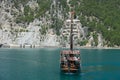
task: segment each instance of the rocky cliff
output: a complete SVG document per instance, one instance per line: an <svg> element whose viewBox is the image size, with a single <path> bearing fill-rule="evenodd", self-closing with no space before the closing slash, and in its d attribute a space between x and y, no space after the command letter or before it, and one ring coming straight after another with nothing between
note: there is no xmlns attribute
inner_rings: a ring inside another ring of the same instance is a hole
<svg viewBox="0 0 120 80"><path fill-rule="evenodd" d="M120 34L118 30L119 28L119 24L117 20L119 20L119 12L118 10L120 5L119 2L110 0L110 1L106 2L108 1L97 0L99 1L92 0L91 2L88 0L62 0L15 0L1 0L0 3L0 43L5 44L36 44L40 45L43 43L40 43L46 41L46 38L51 30L53 31L54 35L55 35L60 39L55 41L59 41L62 39L61 36L61 28L64 27L64 21L69 18L70 5L71 7L72 5L76 13L76 17L75 18L80 20L81 24L82 24L81 27L84 33L84 36L80 36L82 39L77 39L77 45L82 46L96 46L100 47L107 46L111 46L116 47L120 45L120 36L117 36ZM116 9L113 11L109 11L111 8L112 7ZM117 2L117 6L113 5ZM104 3L108 4L106 7ZM113 15L113 16L111 15L112 13ZM111 3L111 7L110 5ZM43 37L44 35L44 39Z"/></svg>

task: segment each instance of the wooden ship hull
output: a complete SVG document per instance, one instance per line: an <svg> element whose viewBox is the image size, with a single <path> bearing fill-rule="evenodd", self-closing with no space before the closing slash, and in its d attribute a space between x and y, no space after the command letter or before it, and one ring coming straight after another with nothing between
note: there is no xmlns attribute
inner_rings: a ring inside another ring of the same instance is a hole
<svg viewBox="0 0 120 80"><path fill-rule="evenodd" d="M79 73L80 71L80 54L79 50L71 50L73 51L69 50L63 50L62 52L61 50L60 63L61 72L66 73Z"/></svg>

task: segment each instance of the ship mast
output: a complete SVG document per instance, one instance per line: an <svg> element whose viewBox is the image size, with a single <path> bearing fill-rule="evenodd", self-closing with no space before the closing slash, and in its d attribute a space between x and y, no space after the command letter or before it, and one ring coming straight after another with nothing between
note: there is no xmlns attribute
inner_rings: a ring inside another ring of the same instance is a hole
<svg viewBox="0 0 120 80"><path fill-rule="evenodd" d="M73 20L74 16L74 12L71 8L71 25L70 38L70 49L72 52L73 48Z"/></svg>

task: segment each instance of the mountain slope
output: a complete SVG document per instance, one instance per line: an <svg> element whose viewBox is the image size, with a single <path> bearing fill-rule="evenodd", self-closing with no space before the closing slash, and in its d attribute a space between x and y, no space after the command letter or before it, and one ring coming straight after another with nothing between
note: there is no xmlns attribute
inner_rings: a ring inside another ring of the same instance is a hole
<svg viewBox="0 0 120 80"><path fill-rule="evenodd" d="M120 29L120 21L119 23L120 19L120 4L119 0L113 0L115 1L111 0L83 0L81 3L80 13L81 12L83 13L82 17L84 17L84 20L86 15L88 17L93 17L91 22L89 18L88 18L81 23L84 23L82 24L89 27L91 29L89 30L94 30L98 32L101 32L106 41L106 42L109 46L118 45L119 47L120 43L120 35L119 37L120 33L119 31Z"/></svg>
<svg viewBox="0 0 120 80"><path fill-rule="evenodd" d="M34 25L36 25L40 27L40 30L39 30L42 35L45 35L48 30L52 28L57 35L60 35L60 30L62 27L65 19L66 20L68 17L68 13L70 10L69 6L73 6L76 13L77 18L81 20L80 21L82 25L83 28L87 26L88 30L86 37L83 41L77 43L84 45L89 41L89 37L92 35L94 39L94 46L96 46L98 45L98 41L97 37L99 33L100 35L101 33L104 45L103 46L107 45L108 46L120 46L120 26L120 2L119 0L2 0L0 4L0 11L1 9L0 16L0 29L6 31L10 31L11 34L15 35L18 33L16 32L30 31L25 29L31 24L33 24L33 22L37 21L40 23L36 24L34 22ZM22 27L23 29L18 30L19 27Z"/></svg>
<svg viewBox="0 0 120 80"><path fill-rule="evenodd" d="M75 9L76 14L79 18L80 19L83 26L84 28L85 26L89 28L88 30L89 30L88 36L89 36L91 32L101 33L102 34L104 39L105 39L104 44L105 45L107 44L109 46L115 46L115 45L119 46L120 44L120 35L119 37L120 33L119 31L120 29L120 1L118 0L66 0L69 1L69 5L70 4L74 6L74 11ZM67 2L65 2L65 0L60 0L60 1L66 10L69 11L69 9L67 5L66 6ZM96 33L95 35L97 35ZM97 42L96 44L98 44Z"/></svg>

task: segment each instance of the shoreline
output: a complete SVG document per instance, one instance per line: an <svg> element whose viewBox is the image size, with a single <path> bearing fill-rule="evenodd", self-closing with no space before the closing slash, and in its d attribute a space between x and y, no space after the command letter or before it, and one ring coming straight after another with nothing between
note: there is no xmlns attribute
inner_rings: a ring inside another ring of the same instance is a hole
<svg viewBox="0 0 120 80"><path fill-rule="evenodd" d="M101 48L97 47L78 47L76 48L85 49L120 49L120 47L116 47L118 48L114 47L99 47Z"/></svg>
<svg viewBox="0 0 120 80"><path fill-rule="evenodd" d="M56 48L69 49L69 47L55 46L48 46L34 45L17 45L11 44L13 45L4 45L1 47L0 48ZM120 47L93 47L79 46L75 46L74 49L120 49Z"/></svg>

